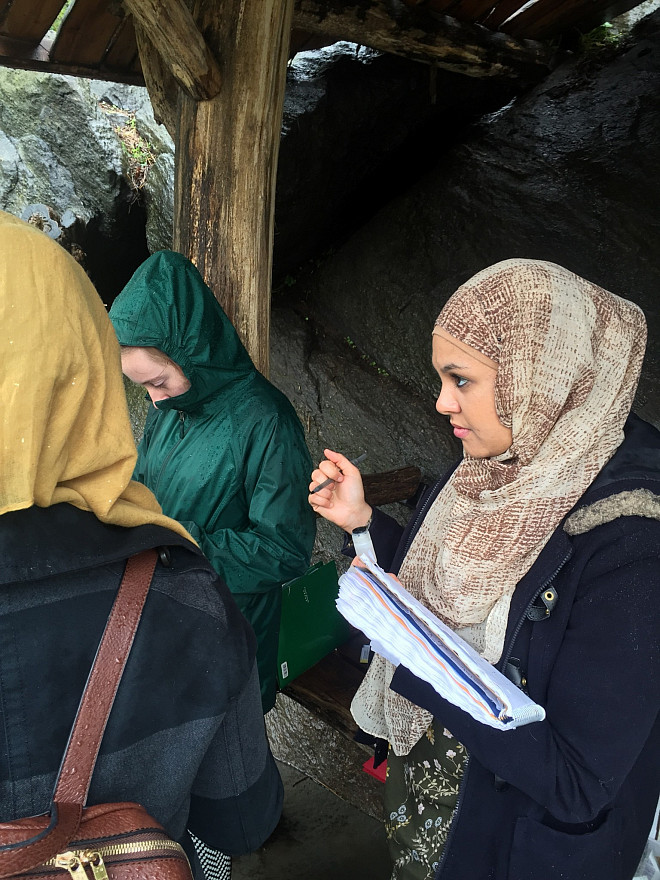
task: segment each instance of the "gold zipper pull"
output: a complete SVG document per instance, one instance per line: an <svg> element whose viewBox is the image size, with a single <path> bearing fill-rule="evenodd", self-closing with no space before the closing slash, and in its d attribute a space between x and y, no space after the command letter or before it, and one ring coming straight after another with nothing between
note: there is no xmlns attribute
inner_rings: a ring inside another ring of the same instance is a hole
<svg viewBox="0 0 660 880"><path fill-rule="evenodd" d="M58 854L55 858L55 865L60 868L66 869L73 880L88 880L84 867L78 854L72 851L68 851L64 853Z"/></svg>
<svg viewBox="0 0 660 880"><path fill-rule="evenodd" d="M90 865L94 880L109 880L108 874L101 854L97 851L86 851L83 856L86 861Z"/></svg>

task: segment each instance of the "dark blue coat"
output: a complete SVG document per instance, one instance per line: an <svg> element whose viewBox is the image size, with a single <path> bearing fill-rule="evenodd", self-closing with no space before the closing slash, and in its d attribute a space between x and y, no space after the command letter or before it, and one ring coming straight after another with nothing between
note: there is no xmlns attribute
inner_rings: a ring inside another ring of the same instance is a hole
<svg viewBox="0 0 660 880"><path fill-rule="evenodd" d="M283 789L265 734L256 665L254 636L227 588L195 545L167 529L151 525L129 528L103 524L92 514L65 503L46 508L33 507L0 515L0 822L48 811L57 772L85 682L129 556L149 547L167 547L165 564L159 561L103 739L88 797L88 805L114 801L137 801L164 825L170 836L188 845L187 828L209 846L237 856L258 848L275 828L281 812Z"/></svg>
<svg viewBox="0 0 660 880"><path fill-rule="evenodd" d="M547 720L505 732L482 725L438 695L433 688L399 666L390 687L429 711L465 745L470 755L450 836L436 878L447 880L631 880L651 827L660 787L660 433L642 420L632 416L626 425L626 439L566 520L558 527L526 576L518 583L511 604L504 649L499 668L515 657L531 697L546 708ZM394 521L377 511L371 528L380 565L396 572L419 525L446 478L430 490L404 534ZM558 597L548 615L541 597L550 588Z"/></svg>

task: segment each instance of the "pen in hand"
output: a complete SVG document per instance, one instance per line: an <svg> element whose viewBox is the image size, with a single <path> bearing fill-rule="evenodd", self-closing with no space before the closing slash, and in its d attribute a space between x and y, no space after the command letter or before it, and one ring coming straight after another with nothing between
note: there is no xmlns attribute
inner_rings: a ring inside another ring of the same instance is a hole
<svg viewBox="0 0 660 880"><path fill-rule="evenodd" d="M326 487L332 483L336 481L331 478L328 478L321 483L312 490L310 494L314 494ZM367 457L367 453L365 452L354 459L350 460L350 463L356 466L360 463Z"/></svg>

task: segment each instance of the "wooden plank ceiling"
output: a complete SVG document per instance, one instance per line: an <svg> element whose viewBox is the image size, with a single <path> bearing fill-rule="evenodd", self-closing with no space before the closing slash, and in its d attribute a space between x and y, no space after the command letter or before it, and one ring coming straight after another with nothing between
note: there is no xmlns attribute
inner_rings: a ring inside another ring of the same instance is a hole
<svg viewBox="0 0 660 880"><path fill-rule="evenodd" d="M143 80L132 19L118 0L75 0L56 32L51 27L65 5L62 0L0 0L0 64L141 84ZM396 21L398 9L406 14L405 28L417 27L423 60L424 23L432 20L455 21L472 28L471 33L501 32L518 41L532 40L541 42L553 40L567 32L585 33L613 17L637 6L640 0L494 0L366 0L357 0L352 4L343 0L339 7L379 8L379 3ZM335 16L332 20L334 26L328 40L345 38L347 34L337 33L342 21ZM321 0L316 5L320 10L337 8L336 0ZM317 41L325 17L321 11L318 16L319 28L315 28ZM365 45L370 45L367 33L361 36ZM301 0L296 0L297 9L305 4ZM295 31L297 39L304 43L304 38Z"/></svg>
<svg viewBox="0 0 660 880"><path fill-rule="evenodd" d="M60 0L0 0L0 63L10 66L101 78L118 81L143 84L142 76L132 19L124 14L122 6L107 0L75 0L55 35L50 29L65 4Z"/></svg>
<svg viewBox="0 0 660 880"><path fill-rule="evenodd" d="M478 24L490 30L498 30L521 39L530 39L542 41L555 38L572 28L584 34L601 24L639 5L639 0L554 0L485 0L402 0L407 6L430 9L434 12L450 16L462 22Z"/></svg>

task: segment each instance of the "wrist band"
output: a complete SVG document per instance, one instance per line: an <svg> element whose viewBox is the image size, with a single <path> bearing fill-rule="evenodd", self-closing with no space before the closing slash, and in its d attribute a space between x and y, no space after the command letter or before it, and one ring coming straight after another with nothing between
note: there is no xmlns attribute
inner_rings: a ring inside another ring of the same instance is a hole
<svg viewBox="0 0 660 880"><path fill-rule="evenodd" d="M367 531L369 530L373 520L373 510L372 508L372 512L366 524L353 530L354 532L356 531L360 532Z"/></svg>
<svg viewBox="0 0 660 880"><path fill-rule="evenodd" d="M376 561L376 556L372 541L369 532L369 528L371 524L372 518L371 516L365 526L358 527L352 531L352 540L356 555L368 558L374 562Z"/></svg>

